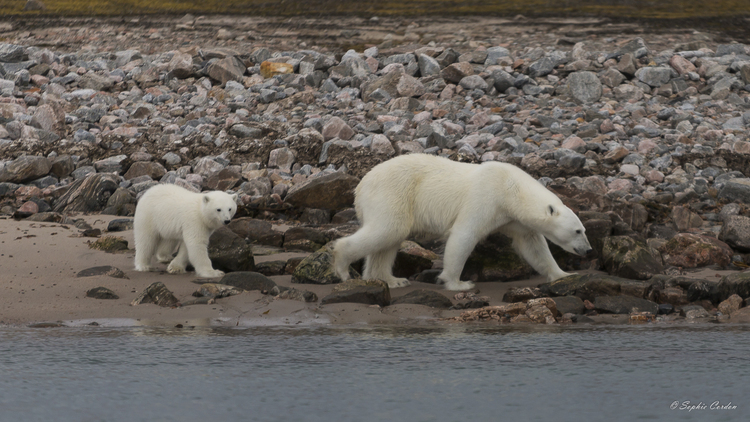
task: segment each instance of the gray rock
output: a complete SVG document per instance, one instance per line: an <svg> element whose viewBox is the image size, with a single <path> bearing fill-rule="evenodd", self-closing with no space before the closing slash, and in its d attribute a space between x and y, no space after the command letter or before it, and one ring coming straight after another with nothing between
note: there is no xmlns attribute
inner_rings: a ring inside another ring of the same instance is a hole
<svg viewBox="0 0 750 422"><path fill-rule="evenodd" d="M598 101L602 94L602 85L595 73L587 71L583 71L579 72L575 72L570 74L567 79L571 97L578 103L589 104Z"/></svg>
<svg viewBox="0 0 750 422"><path fill-rule="evenodd" d="M115 278L127 278L125 274L121 269L111 266L98 266L89 268L79 271L76 275L77 278L88 277L95 276L104 275Z"/></svg>
<svg viewBox="0 0 750 422"><path fill-rule="evenodd" d="M119 183L118 177L109 173L103 174L90 174L84 178L78 179L70 185L68 189L55 203L53 211L67 213L74 212L92 212L101 211L106 205L109 198L118 187Z"/></svg>
<svg viewBox="0 0 750 422"><path fill-rule="evenodd" d="M270 292L277 286L275 282L264 275L257 272L249 271L239 271L226 274L220 279L219 283L239 288L248 291L252 291L256 290Z"/></svg>
<svg viewBox="0 0 750 422"><path fill-rule="evenodd" d="M162 282L155 282L150 285L134 299L131 303L132 306L148 303L153 303L163 307L171 307L179 305L179 301L170 290L169 291Z"/></svg>
<svg viewBox="0 0 750 422"><path fill-rule="evenodd" d="M4 166L0 168L0 182L21 183L26 183L47 175L51 169L51 163L46 157L25 155L22 155Z"/></svg>
<svg viewBox="0 0 750 422"><path fill-rule="evenodd" d="M237 58L233 56L228 56L213 63L207 67L206 72L211 78L223 84L224 84L228 81L234 81L241 82L246 69L245 65Z"/></svg>
<svg viewBox="0 0 750 422"><path fill-rule="evenodd" d="M459 83L464 77L469 76L474 74L473 66L470 63L462 62L451 64L444 68L440 73L443 78L447 81L453 83Z"/></svg>
<svg viewBox="0 0 750 422"><path fill-rule="evenodd" d="M561 296L559 297L552 298L555 303L557 310L562 314L570 313L578 315L585 313L585 307L582 299L576 296Z"/></svg>
<svg viewBox="0 0 750 422"><path fill-rule="evenodd" d="M459 81L459 85L465 89L470 90L478 89L483 91L487 91L489 87L484 79L478 75L470 75L463 78Z"/></svg>
<svg viewBox="0 0 750 422"><path fill-rule="evenodd" d="M616 53L617 56L622 55L629 54L638 59L647 55L651 52L650 51L641 37L636 37L620 48Z"/></svg>
<svg viewBox="0 0 750 422"><path fill-rule="evenodd" d="M450 308L453 304L449 298L442 294L433 290L423 289L415 290L399 297L397 297L391 300L391 305L402 304L412 304L423 305L435 308L444 309Z"/></svg>
<svg viewBox="0 0 750 422"><path fill-rule="evenodd" d="M108 300L119 299L119 296L112 290L105 287L97 287L92 289L91 289L86 292L86 296L96 299L101 299Z"/></svg>
<svg viewBox="0 0 750 422"><path fill-rule="evenodd" d="M645 67L638 69L635 73L636 78L640 81L652 87L659 87L662 85L667 83L671 79L673 70L669 67L663 66L657 67Z"/></svg>
<svg viewBox="0 0 750 422"><path fill-rule="evenodd" d="M371 305L388 306L390 303L390 293L388 285L384 282L379 280L371 280L351 279L335 287L333 292L321 300L322 305L338 303L361 303Z"/></svg>
<svg viewBox="0 0 750 422"><path fill-rule="evenodd" d="M483 65L488 66L498 64L498 60L503 57L510 57L510 51L504 47L496 46L494 47L490 47L486 49L487 57Z"/></svg>
<svg viewBox="0 0 750 422"><path fill-rule="evenodd" d="M724 224L719 235L719 239L723 241L734 249L745 253L750 252L750 218L738 215L734 215L728 216L724 220Z"/></svg>
<svg viewBox="0 0 750 422"><path fill-rule="evenodd" d="M569 276L550 283L545 283L538 286L543 295L552 297L563 296L576 296L584 300L593 301L596 296L626 295L641 298L645 298L651 288L651 283L646 281L632 280L600 274L586 274Z"/></svg>
<svg viewBox="0 0 750 422"><path fill-rule="evenodd" d="M658 311L658 304L648 300L627 296L618 295L620 296L600 296L596 297L593 303L596 311L603 313L628 314L638 312L649 312L654 315L657 315Z"/></svg>
<svg viewBox="0 0 750 422"><path fill-rule="evenodd" d="M0 62L5 63L14 63L21 62L24 57L24 47L20 45L10 44L4 43L0 43Z"/></svg>
<svg viewBox="0 0 750 422"><path fill-rule="evenodd" d="M748 204L750 204L750 178L739 178L727 181L719 192L718 199L725 199L729 201L738 202Z"/></svg>
<svg viewBox="0 0 750 422"><path fill-rule="evenodd" d="M419 69L422 77L437 75L440 73L440 66L438 62L433 58L424 54L420 54L417 56Z"/></svg>

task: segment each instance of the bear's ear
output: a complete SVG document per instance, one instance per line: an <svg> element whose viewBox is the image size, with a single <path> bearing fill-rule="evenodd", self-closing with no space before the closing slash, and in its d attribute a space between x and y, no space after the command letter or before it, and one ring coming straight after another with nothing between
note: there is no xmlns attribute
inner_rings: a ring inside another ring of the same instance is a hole
<svg viewBox="0 0 750 422"><path fill-rule="evenodd" d="M203 202L206 203L210 202L210 199L208 195L203 195Z"/></svg>
<svg viewBox="0 0 750 422"><path fill-rule="evenodd" d="M551 216L555 215L555 208L551 205L549 205L547 210Z"/></svg>
<svg viewBox="0 0 750 422"><path fill-rule="evenodd" d="M232 200L236 202L238 198L238 194L234 193L236 194L231 195Z"/></svg>

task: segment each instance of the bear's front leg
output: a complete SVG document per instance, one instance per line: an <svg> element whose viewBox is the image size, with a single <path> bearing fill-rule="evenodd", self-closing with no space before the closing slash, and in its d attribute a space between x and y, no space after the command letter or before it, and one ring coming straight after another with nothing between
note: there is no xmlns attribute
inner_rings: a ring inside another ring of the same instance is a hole
<svg viewBox="0 0 750 422"><path fill-rule="evenodd" d="M180 242L178 252L174 259L172 259L167 268L168 273L173 274L181 274L186 272L186 268L189 263L188 252L184 242Z"/></svg>
<svg viewBox="0 0 750 422"><path fill-rule="evenodd" d="M442 273L438 276L438 280L445 284L445 289L455 291L468 290L475 287L474 283L467 281L461 281L460 278L464 265L470 254L482 236L476 230L475 224L468 223L460 225L456 225L451 229L451 233L447 240L444 255L444 267Z"/></svg>
<svg viewBox="0 0 750 422"><path fill-rule="evenodd" d="M196 275L200 277L212 278L224 276L223 271L213 269L211 261L208 254L208 235L204 236L185 236L185 240L183 244L185 247L189 261L195 269ZM180 249L182 252L182 245Z"/></svg>

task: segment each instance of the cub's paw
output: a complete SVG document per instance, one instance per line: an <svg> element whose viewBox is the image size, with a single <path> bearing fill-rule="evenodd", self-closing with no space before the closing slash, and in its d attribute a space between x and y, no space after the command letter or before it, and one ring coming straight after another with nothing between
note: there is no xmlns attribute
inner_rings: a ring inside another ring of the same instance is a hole
<svg viewBox="0 0 750 422"><path fill-rule="evenodd" d="M144 272L148 272L156 270L153 267L145 265L136 265L135 268L136 271Z"/></svg>
<svg viewBox="0 0 750 422"><path fill-rule="evenodd" d="M168 273L173 274L181 274L186 272L186 269L183 267L173 263L170 263L168 267L167 268Z"/></svg>
<svg viewBox="0 0 750 422"><path fill-rule="evenodd" d="M410 286L411 284L407 279L403 278L393 278L387 282L389 288L398 288Z"/></svg>
<svg viewBox="0 0 750 422"><path fill-rule="evenodd" d="M445 283L445 289L453 291L460 291L473 289L475 286L473 282L463 281L450 281Z"/></svg>
<svg viewBox="0 0 750 422"><path fill-rule="evenodd" d="M161 256L157 255L156 258L158 261L158 262L166 264L171 262L174 258L173 256Z"/></svg>
<svg viewBox="0 0 750 422"><path fill-rule="evenodd" d="M200 277L208 278L212 278L221 277L226 273L222 272L224 271L211 269L209 270L196 271L196 275Z"/></svg>

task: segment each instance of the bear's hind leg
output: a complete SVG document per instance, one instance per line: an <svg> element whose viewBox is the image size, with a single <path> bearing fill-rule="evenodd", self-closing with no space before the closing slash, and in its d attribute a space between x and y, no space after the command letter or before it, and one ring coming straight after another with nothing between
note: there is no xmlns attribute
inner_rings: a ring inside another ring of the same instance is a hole
<svg viewBox="0 0 750 422"><path fill-rule="evenodd" d="M135 233L135 243L136 247L135 262L135 270L146 272L154 270L154 269L151 265L152 258L157 248L159 241L159 235L148 233L142 233L140 230Z"/></svg>
<svg viewBox="0 0 750 422"><path fill-rule="evenodd" d="M170 239L163 239L157 248L156 253L156 257L158 262L165 263L170 263L173 259L174 254L177 249L179 241Z"/></svg>
<svg viewBox="0 0 750 422"><path fill-rule="evenodd" d="M547 277L548 283L573 274L564 272L559 266L552 255L547 242L544 236L538 233L530 231L513 235L513 248L539 273Z"/></svg>
<svg viewBox="0 0 750 422"><path fill-rule="evenodd" d="M375 228L365 225L352 235L337 240L333 251L335 272L342 281L349 279L349 265L353 262L364 257L374 255L384 250L383 245L399 245L407 237L408 233L402 233L394 230L386 231L382 228ZM386 265L382 263L389 257L385 256L376 262L369 262L366 268L372 267L373 264L377 267L379 276L383 273L382 268ZM394 254L389 263L388 262L387 273L392 279L390 268L393 262ZM389 224L383 224L382 227L393 227ZM367 261L372 261L371 257Z"/></svg>
<svg viewBox="0 0 750 422"><path fill-rule="evenodd" d="M409 286L410 282L404 278L393 277L392 270L396 256L400 247L400 243L389 248L381 250L375 253L368 255L366 259L363 279L376 279L384 281L388 284L390 288L397 288Z"/></svg>

